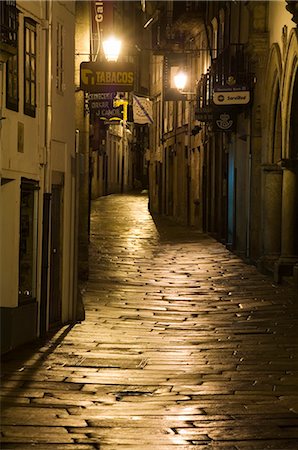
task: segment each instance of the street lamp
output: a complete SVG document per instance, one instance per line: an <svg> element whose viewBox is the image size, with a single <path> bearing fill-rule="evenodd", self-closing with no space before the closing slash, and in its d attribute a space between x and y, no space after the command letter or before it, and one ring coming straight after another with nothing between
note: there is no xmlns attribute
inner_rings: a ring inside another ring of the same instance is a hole
<svg viewBox="0 0 298 450"><path fill-rule="evenodd" d="M123 192L124 184L124 172L125 166L124 168L126 157L126 131L127 115L127 111L128 101L125 99L116 97L113 102L113 106L116 107L123 106L122 134L122 155L121 162L122 166L121 171L121 192ZM122 42L114 36L110 36L110 37L103 41L102 44L104 54L107 61L112 63L116 63L118 59L121 50Z"/></svg>
<svg viewBox="0 0 298 450"><path fill-rule="evenodd" d="M187 78L188 80L187 74L183 71L181 70L175 74L173 78L174 78L174 82L175 86L179 91L183 91L187 83Z"/></svg>
<svg viewBox="0 0 298 450"><path fill-rule="evenodd" d="M112 62L116 62L118 59L121 50L122 42L114 36L111 36L102 42L104 54L107 61Z"/></svg>
<svg viewBox="0 0 298 450"><path fill-rule="evenodd" d="M185 87L187 86L188 82L188 74L184 71L180 69L173 77L174 84L176 89L182 94L190 96L192 96L196 95L196 92L191 92L185 91ZM190 101L190 98L187 99Z"/></svg>
<svg viewBox="0 0 298 450"><path fill-rule="evenodd" d="M187 86L188 82L188 76L186 72L181 69L179 69L173 77L173 81L176 89L182 94L185 95L185 100L188 101L188 129L187 133L188 149L191 150L191 136L195 136L202 129L198 125L192 129L192 109L191 102L193 97L196 101L196 96L197 96L196 92L189 92L185 91L185 87Z"/></svg>
<svg viewBox="0 0 298 450"><path fill-rule="evenodd" d="M123 192L124 184L124 162L126 154L126 128L127 118L128 100L122 98L120 99L116 97L113 102L113 105L116 107L123 106L123 110L122 131L122 158L121 179L121 192Z"/></svg>

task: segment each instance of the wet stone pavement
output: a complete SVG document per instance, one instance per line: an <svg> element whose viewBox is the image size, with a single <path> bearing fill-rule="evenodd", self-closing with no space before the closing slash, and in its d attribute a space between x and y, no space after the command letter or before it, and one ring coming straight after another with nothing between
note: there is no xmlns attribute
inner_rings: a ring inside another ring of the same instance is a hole
<svg viewBox="0 0 298 450"><path fill-rule="evenodd" d="M298 297L296 288L273 284L272 279L257 272L255 267L247 265L216 241L191 229L160 220L154 221L148 212L146 195L112 195L94 201L92 208L90 259L90 278L84 293L86 320L73 326L65 326L44 343L36 343L5 356L2 366L2 449L109 450L154 450L227 449L231 450L272 449L277 450L298 449Z"/></svg>

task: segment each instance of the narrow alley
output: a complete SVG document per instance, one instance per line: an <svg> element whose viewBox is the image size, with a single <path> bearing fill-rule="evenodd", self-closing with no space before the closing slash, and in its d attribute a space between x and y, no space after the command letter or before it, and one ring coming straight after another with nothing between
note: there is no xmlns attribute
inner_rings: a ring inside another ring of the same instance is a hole
<svg viewBox="0 0 298 450"><path fill-rule="evenodd" d="M66 326L52 335L49 340L32 344L7 354L2 363L2 449L75 450L119 450L214 449L242 450L267 449L282 450L298 448L298 303L296 288L284 284L279 285L244 262L211 237L162 219L153 219L148 211L148 199L146 195L115 194L100 198L92 202L89 282L85 285L84 296L86 318L84 322Z"/></svg>

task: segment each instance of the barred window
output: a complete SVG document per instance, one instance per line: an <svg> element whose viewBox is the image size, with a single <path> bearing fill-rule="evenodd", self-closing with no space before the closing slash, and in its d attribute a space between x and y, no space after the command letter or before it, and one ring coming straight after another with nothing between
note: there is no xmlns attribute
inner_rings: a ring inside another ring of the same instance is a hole
<svg viewBox="0 0 298 450"><path fill-rule="evenodd" d="M2 49L7 49L7 45L11 48L17 48L18 28L18 12L16 6L16 0L2 0L0 3L0 41Z"/></svg>
<svg viewBox="0 0 298 450"><path fill-rule="evenodd" d="M62 24L58 22L57 27L57 39L56 60L56 88L59 93L63 93L64 89L64 28Z"/></svg>
<svg viewBox="0 0 298 450"><path fill-rule="evenodd" d="M12 56L7 60L6 69L6 107L11 110L18 111L18 54Z"/></svg>
<svg viewBox="0 0 298 450"><path fill-rule="evenodd" d="M24 34L25 32L24 40L25 44L24 51L24 105L24 113L33 117L35 117L36 113L36 46L36 23L32 20L28 18L25 18L24 23Z"/></svg>

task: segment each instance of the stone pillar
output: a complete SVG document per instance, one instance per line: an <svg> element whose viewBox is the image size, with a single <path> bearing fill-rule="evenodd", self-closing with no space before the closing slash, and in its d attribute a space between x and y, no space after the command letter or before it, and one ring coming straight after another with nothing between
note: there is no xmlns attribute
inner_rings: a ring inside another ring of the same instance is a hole
<svg viewBox="0 0 298 450"><path fill-rule="evenodd" d="M298 215L298 196L297 167L297 163L288 159L285 163L283 160L283 172L282 195L282 222L281 245L281 255L275 266L275 280L279 282L282 275L293 275L294 267L298 262L298 239L297 235Z"/></svg>
<svg viewBox="0 0 298 450"><path fill-rule="evenodd" d="M254 87L254 98L251 111L251 131L250 135L251 167L250 195L249 228L249 242L247 242L247 255L249 247L249 255L252 261L258 260L262 254L262 244L260 232L263 206L260 200L261 182L261 158L263 146L262 132L264 125L263 121L265 116L264 99L264 89L267 63L269 51L269 36L267 26L268 2L264 1L246 2L249 13L249 36L247 49L249 57L250 67L251 72L255 74L257 81Z"/></svg>
<svg viewBox="0 0 298 450"><path fill-rule="evenodd" d="M282 194L282 171L280 167L275 164L267 164L262 167L263 171L263 197L262 230L263 251L263 255L258 262L260 269L273 271L275 261L279 258L281 250L281 216Z"/></svg>

